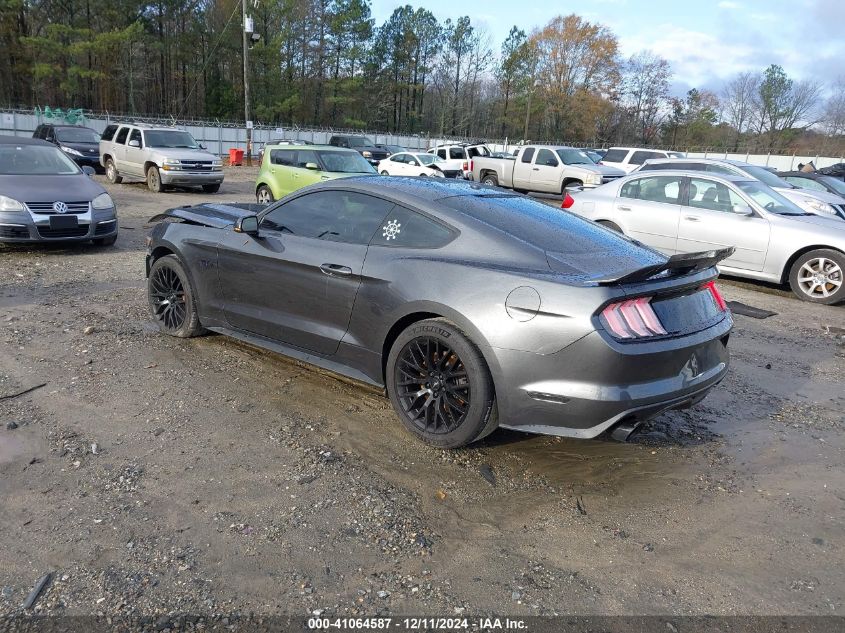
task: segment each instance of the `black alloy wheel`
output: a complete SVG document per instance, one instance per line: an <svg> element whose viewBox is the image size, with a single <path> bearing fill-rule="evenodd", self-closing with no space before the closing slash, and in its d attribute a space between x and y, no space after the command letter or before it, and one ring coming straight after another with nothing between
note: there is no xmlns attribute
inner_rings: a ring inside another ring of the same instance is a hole
<svg viewBox="0 0 845 633"><path fill-rule="evenodd" d="M200 324L193 291L187 273L179 259L174 255L166 255L156 260L151 268L148 281L148 297L151 313L158 326L164 333L181 338L188 338L201 334L205 331Z"/></svg>

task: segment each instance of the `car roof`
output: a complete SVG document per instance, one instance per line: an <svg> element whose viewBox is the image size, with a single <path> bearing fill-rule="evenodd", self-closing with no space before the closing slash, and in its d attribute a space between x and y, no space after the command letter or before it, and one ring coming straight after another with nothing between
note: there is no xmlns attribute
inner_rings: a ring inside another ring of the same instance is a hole
<svg viewBox="0 0 845 633"><path fill-rule="evenodd" d="M0 144L9 145L43 145L51 147L55 147L54 145L43 140L30 137L22 137L3 135L0 138Z"/></svg>
<svg viewBox="0 0 845 633"><path fill-rule="evenodd" d="M700 162L708 164L728 164L740 167L751 167L755 165L742 161L732 159L704 157L686 157L682 158L674 157L669 158L649 159L645 162L652 164L670 164L674 162ZM757 165L755 166L764 168L766 167Z"/></svg>
<svg viewBox="0 0 845 633"><path fill-rule="evenodd" d="M721 180L729 182L751 182L760 184L760 181L750 178L746 175L734 174L725 174L684 169L675 169L671 170L641 171L634 172L623 178L616 180L617 183L623 181L631 180L638 176L643 177L649 177L669 175L688 176L698 178L704 177L717 180Z"/></svg>
<svg viewBox="0 0 845 633"><path fill-rule="evenodd" d="M264 145L267 147L276 146L283 149L291 149L302 148L310 150L324 150L336 152L338 151L345 152L359 153L351 148L343 148L331 145L323 144L288 143L281 143L269 142Z"/></svg>
<svg viewBox="0 0 845 633"><path fill-rule="evenodd" d="M324 181L314 186L323 189L352 189L366 193L376 194L381 193L390 197L404 199L410 202L422 201L429 203L452 197L468 196L485 197L522 197L520 194L470 181L446 179L381 176L364 175Z"/></svg>

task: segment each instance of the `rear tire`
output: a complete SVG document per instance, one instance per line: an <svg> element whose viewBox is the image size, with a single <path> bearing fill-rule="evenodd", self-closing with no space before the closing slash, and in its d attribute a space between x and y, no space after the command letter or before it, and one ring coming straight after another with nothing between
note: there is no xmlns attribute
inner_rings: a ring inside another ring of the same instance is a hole
<svg viewBox="0 0 845 633"><path fill-rule="evenodd" d="M147 169L146 178L147 185L149 190L155 193L160 193L163 191L163 187L159 170L157 166L153 165Z"/></svg>
<svg viewBox="0 0 845 633"><path fill-rule="evenodd" d="M187 338L197 336L205 332L199 321L195 293L186 270L177 256L170 254L157 259L151 267L148 282L148 302L152 316L162 332L174 337Z"/></svg>
<svg viewBox="0 0 845 633"><path fill-rule="evenodd" d="M427 443L440 448L457 448L471 443L491 433L498 425L498 419L493 381L488 367L479 350L459 327L444 319L429 319L412 324L399 334L392 346L387 360L386 383L390 400L403 425L415 436Z"/></svg>
<svg viewBox="0 0 845 633"><path fill-rule="evenodd" d="M819 249L808 252L797 259L790 269L789 280L791 289L800 299L810 302L831 305L845 301L845 254L831 249Z"/></svg>
<svg viewBox="0 0 845 633"><path fill-rule="evenodd" d="M487 185L494 186L498 186L499 182L497 176L494 174L487 174L482 178L481 183Z"/></svg>
<svg viewBox="0 0 845 633"><path fill-rule="evenodd" d="M122 183L123 178L118 174L116 167L113 160L110 157L106 162L106 166L105 170L107 179L110 183L114 184L118 184Z"/></svg>
<svg viewBox="0 0 845 633"><path fill-rule="evenodd" d="M271 190L268 186L262 185L258 187L256 194L256 199L258 204L263 204L268 205L273 203L275 199Z"/></svg>
<svg viewBox="0 0 845 633"><path fill-rule="evenodd" d="M218 192L220 188L220 184L218 183L216 184L212 184L204 185L202 186L203 192L208 193L216 193Z"/></svg>
<svg viewBox="0 0 845 633"><path fill-rule="evenodd" d="M622 230L618 225L613 222L605 220L598 220L597 223L620 234L625 234Z"/></svg>

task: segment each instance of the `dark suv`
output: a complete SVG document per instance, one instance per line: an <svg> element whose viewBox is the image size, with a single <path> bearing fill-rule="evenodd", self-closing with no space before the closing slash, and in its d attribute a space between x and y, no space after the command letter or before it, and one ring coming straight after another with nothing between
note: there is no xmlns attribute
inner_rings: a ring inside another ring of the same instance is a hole
<svg viewBox="0 0 845 633"><path fill-rule="evenodd" d="M384 149L378 148L368 137L360 135L335 135L330 138L329 145L352 149L358 152L369 162L373 165L377 165L382 160L386 159L390 154Z"/></svg>
<svg viewBox="0 0 845 633"><path fill-rule="evenodd" d="M70 125L40 124L33 134L33 138L44 140L56 145L70 158L80 166L90 166L100 173L104 171L99 161L99 148L100 134L93 129L81 126Z"/></svg>

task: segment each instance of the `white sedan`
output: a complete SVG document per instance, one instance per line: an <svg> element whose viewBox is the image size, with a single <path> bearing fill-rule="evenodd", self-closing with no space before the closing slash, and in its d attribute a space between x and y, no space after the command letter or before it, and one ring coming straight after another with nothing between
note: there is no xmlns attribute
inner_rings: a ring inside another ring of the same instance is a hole
<svg viewBox="0 0 845 633"><path fill-rule="evenodd" d="M434 155L425 153L414 153L407 152L394 154L378 163L378 172L383 175L404 176L456 177L447 173L446 162Z"/></svg>

